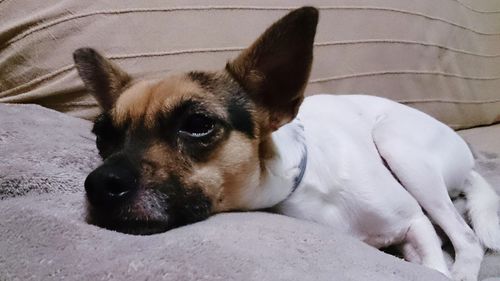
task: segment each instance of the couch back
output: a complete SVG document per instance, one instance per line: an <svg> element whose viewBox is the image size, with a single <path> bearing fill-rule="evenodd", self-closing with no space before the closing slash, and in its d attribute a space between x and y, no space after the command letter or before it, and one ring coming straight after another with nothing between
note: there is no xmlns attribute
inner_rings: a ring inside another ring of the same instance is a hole
<svg viewBox="0 0 500 281"><path fill-rule="evenodd" d="M455 128L462 128L489 124L500 121L500 0L421 0L417 1L385 0L335 0L293 1L277 0L269 1L219 0L210 2L194 0L172 1L155 0L89 1L30 0L26 1L0 1L0 102L35 103L80 117L93 118L98 112L96 102L85 91L72 62L72 52L79 47L89 46L97 49L135 76L140 76L155 72L201 69L206 70L223 68L225 62L251 43L267 26L292 9L305 4L314 5L320 9L320 21L316 39L314 67L306 94L325 93L346 94L363 93L391 98L424 111Z"/></svg>

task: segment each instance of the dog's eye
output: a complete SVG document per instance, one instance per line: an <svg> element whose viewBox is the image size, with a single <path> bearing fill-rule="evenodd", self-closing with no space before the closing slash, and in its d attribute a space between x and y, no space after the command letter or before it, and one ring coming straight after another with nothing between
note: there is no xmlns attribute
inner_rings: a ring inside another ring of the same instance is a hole
<svg viewBox="0 0 500 281"><path fill-rule="evenodd" d="M179 134L193 138L201 138L210 135L214 131L215 125L215 121L211 118L201 114L195 114L188 117L181 126L179 130Z"/></svg>

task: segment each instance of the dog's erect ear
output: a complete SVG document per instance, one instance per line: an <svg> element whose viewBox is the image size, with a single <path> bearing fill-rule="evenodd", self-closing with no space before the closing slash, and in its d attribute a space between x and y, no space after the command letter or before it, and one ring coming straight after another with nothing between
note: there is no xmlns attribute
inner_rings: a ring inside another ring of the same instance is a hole
<svg viewBox="0 0 500 281"><path fill-rule="evenodd" d="M291 12L269 27L250 47L245 50L234 60L227 64L226 69L243 87L257 104L265 109L269 115L269 129L274 130L294 118L303 99L303 93L309 77L313 56L313 45L318 19L318 10L312 7L304 7Z"/></svg>
<svg viewBox="0 0 500 281"><path fill-rule="evenodd" d="M94 50L90 48L79 48L73 54L73 56L76 68L87 89L96 99L104 111L111 109L121 93L126 84L131 80L130 76L109 60L104 57Z"/></svg>

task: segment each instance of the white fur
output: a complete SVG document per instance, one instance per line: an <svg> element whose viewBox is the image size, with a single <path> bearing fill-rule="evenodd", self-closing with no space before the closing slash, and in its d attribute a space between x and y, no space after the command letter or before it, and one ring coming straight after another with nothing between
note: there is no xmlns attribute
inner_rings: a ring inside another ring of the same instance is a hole
<svg viewBox="0 0 500 281"><path fill-rule="evenodd" d="M267 171L263 174L269 176L257 186L248 186L243 190L247 191L243 195L242 201L247 203L243 208L250 209L259 209L271 207L281 202L290 194L295 176L300 172L299 167L299 163L304 152L305 145L304 128L299 120L296 119L272 134L272 139L276 152L276 156L272 159L268 160L264 168Z"/></svg>
<svg viewBox="0 0 500 281"><path fill-rule="evenodd" d="M482 243L488 248L498 251L500 251L500 228L495 227L499 225L499 218L496 211L499 209L499 203L498 196L494 190L490 186L479 174L473 171L466 182L464 191L466 192L467 199L467 207L468 213L475 231Z"/></svg>
<svg viewBox="0 0 500 281"><path fill-rule="evenodd" d="M479 240L489 247L500 244L497 210L498 198L484 180L472 170L474 165L472 154L463 140L448 127L422 112L382 98L358 95L341 96L319 95L305 99L294 122L284 126L272 135L277 151L277 157L265 164L269 175L247 195L248 209L269 207L280 202L276 208L283 214L324 224L378 248L396 244L400 244L407 259L435 269L446 275L450 275L440 247L441 242L430 222L439 225L448 236L454 246L456 255L451 274L455 280L476 280L483 254ZM453 189L463 190L472 197L469 203L469 209L476 234L465 222L453 206L447 191ZM304 138L308 149L308 160L304 178L296 191L288 198L303 150Z"/></svg>

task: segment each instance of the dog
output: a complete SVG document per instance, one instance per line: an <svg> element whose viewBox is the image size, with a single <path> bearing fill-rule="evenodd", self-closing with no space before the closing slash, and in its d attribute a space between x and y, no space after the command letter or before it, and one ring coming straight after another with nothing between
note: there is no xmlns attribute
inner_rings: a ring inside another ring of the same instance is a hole
<svg viewBox="0 0 500 281"><path fill-rule="evenodd" d="M466 143L450 128L422 112L383 98L359 95L316 95L304 99L304 92L310 73L313 57L313 45L319 13L314 7L304 7L291 12L269 27L254 43L226 65L224 70L213 72L196 71L174 74L162 78L136 80L93 49L84 48L74 51L75 66L86 88L96 98L103 112L96 120L93 130L103 163L88 175L85 184L89 222L99 226L128 233L151 234L199 221L219 212L272 208L282 214L323 224L377 248L397 245L406 260L427 266L457 280L476 280L485 248L500 249L500 231L498 225L498 195L474 169L474 159ZM440 241L433 224L441 228L451 241L455 251L455 260L450 272L444 259ZM468 225L453 206L448 192L461 192L466 195L472 228Z"/></svg>

